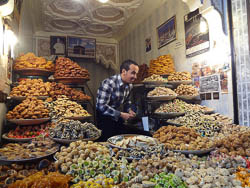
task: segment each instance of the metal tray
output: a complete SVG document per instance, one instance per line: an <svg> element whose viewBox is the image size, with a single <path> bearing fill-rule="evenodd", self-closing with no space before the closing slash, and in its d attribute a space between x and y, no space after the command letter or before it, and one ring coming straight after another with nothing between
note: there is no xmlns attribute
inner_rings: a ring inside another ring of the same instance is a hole
<svg viewBox="0 0 250 188"><path fill-rule="evenodd" d="M66 84L83 84L90 80L90 79L82 77L73 77L75 78L71 77L56 77L53 79L57 82L60 82Z"/></svg>
<svg viewBox="0 0 250 188"><path fill-rule="evenodd" d="M51 139L56 142L58 143L67 145L73 142L81 140L84 141L94 141L98 139L98 137L99 139L101 135L99 135L99 136L91 138L78 139L72 140L65 139L53 138L50 137L50 139Z"/></svg>
<svg viewBox="0 0 250 188"><path fill-rule="evenodd" d="M54 73L55 72L46 69L32 68L24 68L26 69L21 69L13 70L17 73L21 75L28 76L48 76Z"/></svg>
<svg viewBox="0 0 250 188"><path fill-rule="evenodd" d="M2 135L2 138L9 141L14 142L28 142L32 140L32 138L10 138L6 135L8 134L6 133Z"/></svg>
<svg viewBox="0 0 250 188"><path fill-rule="evenodd" d="M190 96L178 95L177 98L185 100L189 100L198 99L199 95L195 96Z"/></svg>
<svg viewBox="0 0 250 188"><path fill-rule="evenodd" d="M167 124L177 126L179 127L183 125L181 124L175 123L166 121Z"/></svg>
<svg viewBox="0 0 250 188"><path fill-rule="evenodd" d="M185 112L179 112L165 113L155 112L154 114L159 117L166 118L172 118L180 116L185 115Z"/></svg>
<svg viewBox="0 0 250 188"><path fill-rule="evenodd" d="M17 100L24 100L28 97L26 96L10 96L10 99ZM44 100L50 97L48 96L33 96L31 97L36 97L37 99Z"/></svg>
<svg viewBox="0 0 250 188"><path fill-rule="evenodd" d="M184 85L191 84L192 84L192 80L185 80L181 81L168 81L168 83L176 86L182 84L186 84Z"/></svg>
<svg viewBox="0 0 250 188"><path fill-rule="evenodd" d="M216 148L210 148L212 149L200 150L172 150L175 152L179 152L183 154L189 154L200 155L207 154L214 150Z"/></svg>
<svg viewBox="0 0 250 188"><path fill-rule="evenodd" d="M159 96L155 97L147 97L148 99L157 101L166 100L172 100L176 98L176 96Z"/></svg>
<svg viewBox="0 0 250 188"><path fill-rule="evenodd" d="M145 84L154 85L159 85L166 84L169 82L167 81L146 81L141 83Z"/></svg>
<svg viewBox="0 0 250 188"><path fill-rule="evenodd" d="M56 147L56 150L49 154L35 158L23 159L15 160L11 160L0 158L0 162L8 163L12 163L17 162L15 163L22 162L30 162L40 160L48 157L55 154L58 150L59 151L60 146L58 144Z"/></svg>
<svg viewBox="0 0 250 188"><path fill-rule="evenodd" d="M14 123L18 125L35 125L40 124L46 122L50 120L50 118L42 118L38 119L8 119L9 122Z"/></svg>

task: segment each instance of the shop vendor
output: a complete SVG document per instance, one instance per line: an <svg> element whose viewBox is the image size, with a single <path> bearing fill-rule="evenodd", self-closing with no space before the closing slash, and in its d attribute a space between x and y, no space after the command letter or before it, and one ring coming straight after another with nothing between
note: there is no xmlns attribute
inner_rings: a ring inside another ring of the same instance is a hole
<svg viewBox="0 0 250 188"><path fill-rule="evenodd" d="M135 117L135 113L132 109L130 98L130 93L132 88L132 84L135 80L137 78L137 74L139 70L139 67L137 63L131 60L126 60L121 64L120 69L120 74L114 75L102 81L101 85L97 92L96 109L97 124L98 128L102 130L102 134L101 141L106 141L110 137L115 135L128 133L123 122Z"/></svg>

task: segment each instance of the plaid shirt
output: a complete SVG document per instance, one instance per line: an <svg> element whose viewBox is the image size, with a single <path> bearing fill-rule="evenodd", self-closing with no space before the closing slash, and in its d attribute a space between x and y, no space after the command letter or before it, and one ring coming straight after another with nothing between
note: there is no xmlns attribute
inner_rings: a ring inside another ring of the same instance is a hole
<svg viewBox="0 0 250 188"><path fill-rule="evenodd" d="M120 75L115 75L108 78L103 81L100 87L97 92L96 109L99 110L102 114L112 116L116 121L119 119L120 115L120 108L123 103L124 105L124 109L127 113L129 111L131 104L131 102L128 98L130 92L132 88L132 84L127 84L122 82L121 75L119 74Z"/></svg>

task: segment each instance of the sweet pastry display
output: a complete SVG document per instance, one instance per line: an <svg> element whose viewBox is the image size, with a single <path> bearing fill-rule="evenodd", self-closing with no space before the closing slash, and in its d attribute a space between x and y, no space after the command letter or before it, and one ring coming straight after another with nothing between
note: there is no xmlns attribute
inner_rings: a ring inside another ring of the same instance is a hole
<svg viewBox="0 0 250 188"><path fill-rule="evenodd" d="M172 73L168 76L168 80L171 81L178 81L191 80L191 74L189 72L185 71L183 72L176 72Z"/></svg>
<svg viewBox="0 0 250 188"><path fill-rule="evenodd" d="M169 53L168 55L164 55L160 56L155 60L151 60L149 64L149 71L148 71L150 75L154 74L161 75L170 74L174 72L175 72L174 62L172 57Z"/></svg>
<svg viewBox="0 0 250 188"><path fill-rule="evenodd" d="M152 75L151 76L144 79L143 82L167 82L168 80L167 79L162 77L162 76L154 74Z"/></svg>
<svg viewBox="0 0 250 188"><path fill-rule="evenodd" d="M49 116L49 111L45 106L44 102L41 100L39 100L35 97L28 97L13 109L6 114L6 118L10 120L11 119L31 119L48 118Z"/></svg>
<svg viewBox="0 0 250 188"><path fill-rule="evenodd" d="M164 143L166 148L170 150L201 150L210 149L214 147L214 142L205 137L201 137L194 129L190 128L183 127L167 126L163 126L154 133L153 137L158 139L161 143Z"/></svg>
<svg viewBox="0 0 250 188"><path fill-rule="evenodd" d="M50 129L50 133L49 134L51 138L56 138L72 140L81 139L95 138L100 136L101 134L101 130L97 129L92 123L87 123L89 122L82 123L79 121L78 121L66 119L59 121L54 128Z"/></svg>
<svg viewBox="0 0 250 188"><path fill-rule="evenodd" d="M199 93L198 89L191 85L186 85L183 84L179 85L174 91L178 94L176 95L187 96L195 96L199 95Z"/></svg>
<svg viewBox="0 0 250 188"><path fill-rule="evenodd" d="M10 96L15 96L19 97L26 96L49 96L50 93L52 88L51 87L51 83L49 82L43 82L43 80L41 79L26 79L21 81L20 81L18 86L12 88L11 93L10 91Z"/></svg>
<svg viewBox="0 0 250 188"><path fill-rule="evenodd" d="M10 131L5 135L9 138L15 138L19 139L26 138L33 138L41 135L46 136L48 136L49 130L48 132L49 128L53 126L52 123L46 123L48 124L44 124L32 126L18 126L13 130Z"/></svg>
<svg viewBox="0 0 250 188"><path fill-rule="evenodd" d="M27 177L22 180L18 180L14 183L8 186L10 188L18 188L16 187L28 188L32 187L33 188L69 188L69 183L71 179L71 176L67 175L64 175L58 172L49 172L47 175L43 170L32 175Z"/></svg>
<svg viewBox="0 0 250 188"><path fill-rule="evenodd" d="M89 79L90 76L88 70L85 69L81 67L75 62L74 62L68 58L62 57L58 57L58 58L56 61L55 71L54 78L76 78Z"/></svg>
<svg viewBox="0 0 250 188"><path fill-rule="evenodd" d="M58 150L58 145L56 144L51 140L47 138L43 139L43 138L36 139L38 140L33 139L31 143L9 143L0 148L0 160L13 161L20 161L34 159L42 157L47 156L54 153Z"/></svg>
<svg viewBox="0 0 250 188"><path fill-rule="evenodd" d="M148 78L148 69L149 69L147 64L141 64L143 65L139 65L139 72L138 72L136 80L135 79L134 83L141 83L147 76Z"/></svg>
<svg viewBox="0 0 250 188"><path fill-rule="evenodd" d="M74 100L82 101L86 100L90 100L91 98L91 97L87 95L80 91L63 84L64 83L60 83L52 82L50 86L51 86L50 96L54 98L61 97L59 96L64 95L68 97L69 99Z"/></svg>
<svg viewBox="0 0 250 188"><path fill-rule="evenodd" d="M87 117L91 115L80 105L74 101L70 101L66 96L62 96L59 98L57 98L57 100L49 102L46 102L46 105L50 111L50 113L49 114L52 119L63 118L82 117Z"/></svg>
<svg viewBox="0 0 250 188"><path fill-rule="evenodd" d="M14 66L14 70L18 70L30 68L37 69L43 69L51 71L54 71L54 65L52 61L47 61L45 58L41 57L36 57L34 53L28 52L30 53L24 54L22 55L17 58L16 58Z"/></svg>
<svg viewBox="0 0 250 188"><path fill-rule="evenodd" d="M168 88L164 87L157 87L151 91L147 94L148 97L152 97L167 96L176 96L177 94L172 90Z"/></svg>
<svg viewBox="0 0 250 188"><path fill-rule="evenodd" d="M177 105L177 102L173 101L172 103L172 101L168 103L164 103L160 105L160 107L155 110L155 113L174 113L185 112L184 106L182 105Z"/></svg>
<svg viewBox="0 0 250 188"><path fill-rule="evenodd" d="M250 180L249 182L250 176L250 172L249 170L245 168L239 167L237 170L236 176L237 180L241 181L242 187L250 187Z"/></svg>

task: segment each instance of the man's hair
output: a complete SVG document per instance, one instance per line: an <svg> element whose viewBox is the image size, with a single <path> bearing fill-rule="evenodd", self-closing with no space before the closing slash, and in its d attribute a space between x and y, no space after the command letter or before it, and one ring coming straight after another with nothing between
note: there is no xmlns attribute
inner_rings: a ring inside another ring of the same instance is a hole
<svg viewBox="0 0 250 188"><path fill-rule="evenodd" d="M129 60L126 60L121 64L120 69L120 73L122 73L122 71L124 68L127 72L129 69L131 64L138 66L139 66L137 63L132 60L128 59Z"/></svg>

